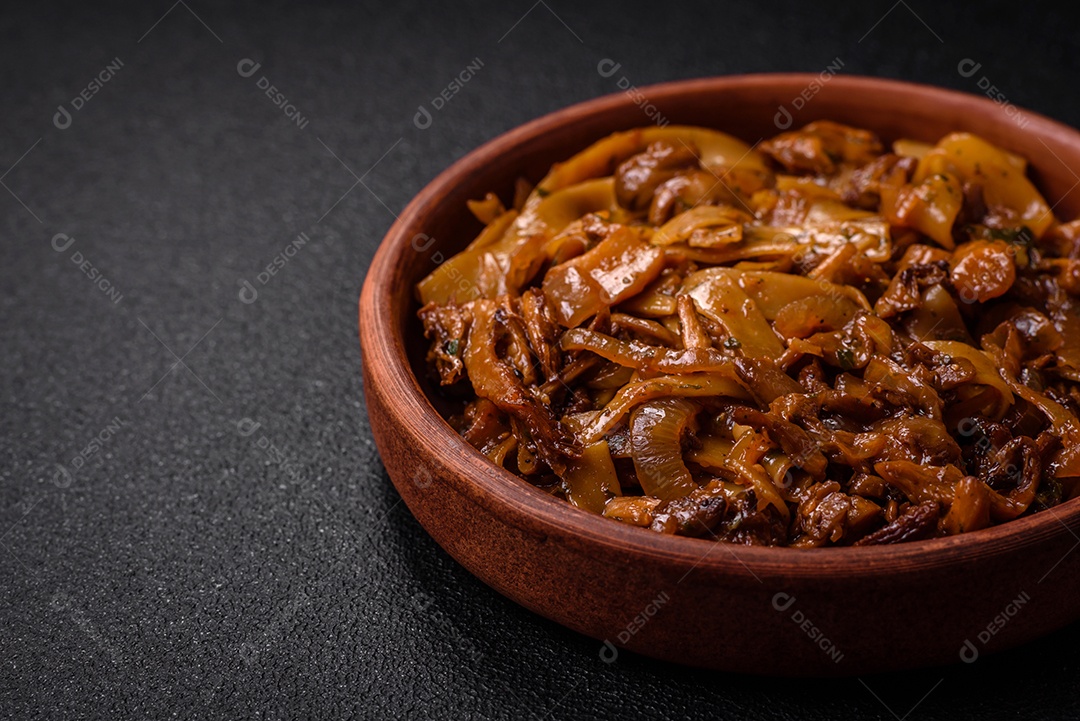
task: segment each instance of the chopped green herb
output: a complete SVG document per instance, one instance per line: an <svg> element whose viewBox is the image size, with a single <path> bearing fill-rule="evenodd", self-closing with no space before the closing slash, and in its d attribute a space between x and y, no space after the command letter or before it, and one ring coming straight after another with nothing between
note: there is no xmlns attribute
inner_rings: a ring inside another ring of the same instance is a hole
<svg viewBox="0 0 1080 721"><path fill-rule="evenodd" d="M837 351L836 355L841 368L845 370L849 370L855 367L855 363L854 352L848 348L841 348Z"/></svg>
<svg viewBox="0 0 1080 721"><path fill-rule="evenodd" d="M987 231L988 236L994 240L1000 240L1025 246L1030 246L1034 241L1034 236L1032 231L1026 225L1019 228L989 228Z"/></svg>
<svg viewBox="0 0 1080 721"><path fill-rule="evenodd" d="M448 355L455 356L458 354L459 348L459 343L458 339L450 339L444 343L444 350Z"/></svg>
<svg viewBox="0 0 1080 721"><path fill-rule="evenodd" d="M736 338L732 336L728 338L724 341L724 346L729 349L736 349L741 347L741 342Z"/></svg>
<svg viewBox="0 0 1080 721"><path fill-rule="evenodd" d="M537 194L542 198L548 197L551 192L541 186L538 186L536 189Z"/></svg>

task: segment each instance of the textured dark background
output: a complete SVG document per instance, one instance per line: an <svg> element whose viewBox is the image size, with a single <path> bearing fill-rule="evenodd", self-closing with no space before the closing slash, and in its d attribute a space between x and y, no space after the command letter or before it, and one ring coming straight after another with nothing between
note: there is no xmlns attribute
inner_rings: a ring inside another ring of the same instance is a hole
<svg viewBox="0 0 1080 721"><path fill-rule="evenodd" d="M419 1L328 7L162 0L125 8L91 4L58 10L39 2L0 20L3 111L0 115L0 292L3 357L0 488L0 716L14 718L99 716L111 718L462 717L779 718L1077 718L1080 627L969 666L839 681L779 681L696 672L623 653L613 665L601 662L598 644L524 611L476 581L431 542L399 502L373 447L363 407L355 304L366 267L395 212L449 162L505 129L571 103L614 91L619 75L639 85L676 78L759 71L820 71L839 58L846 73L904 78L975 92L983 75L1015 103L1080 126L1074 24L1046 4L952 7L922 0L817 6L810 3L672 3L494 2L433 11ZM413 115L477 57L483 66L423 131ZM123 65L61 130L53 115L117 57ZM308 121L300 129L257 88L265 75ZM309 239L267 283L257 274L302 233ZM114 301L71 261L85 259L115 288ZM618 77L602 78L596 66L603 57L622 63ZM971 79L956 72L965 57L983 65ZM253 304L237 297L245 278L259 291ZM262 64L248 79L236 70L245 57Z"/></svg>

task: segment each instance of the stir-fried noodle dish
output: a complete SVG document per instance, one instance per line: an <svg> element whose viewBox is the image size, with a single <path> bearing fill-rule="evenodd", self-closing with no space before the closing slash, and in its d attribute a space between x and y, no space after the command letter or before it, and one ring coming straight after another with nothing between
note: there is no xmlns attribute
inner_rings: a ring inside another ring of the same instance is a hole
<svg viewBox="0 0 1080 721"><path fill-rule="evenodd" d="M1028 177L1027 160L969 133L950 134L933 145L906 139L886 145L873 132L820 120L752 146L718 131L695 127L651 127L616 133L553 167L535 188L520 180L513 199L489 195L468 205L485 228L465 250L439 264L417 287L431 370L445 393L462 404L450 423L481 453L537 488L607 519L659 532L745 544L800 547L892 544L975 531L1054 506L1080 493L1080 221L1062 222Z"/></svg>

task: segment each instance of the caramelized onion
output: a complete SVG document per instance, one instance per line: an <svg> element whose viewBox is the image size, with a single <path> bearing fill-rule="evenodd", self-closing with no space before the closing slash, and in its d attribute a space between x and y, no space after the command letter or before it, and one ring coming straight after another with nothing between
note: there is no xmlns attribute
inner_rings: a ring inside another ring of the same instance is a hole
<svg viewBox="0 0 1080 721"><path fill-rule="evenodd" d="M697 487L683 461L682 454L682 434L692 422L698 409L693 403L681 398L674 398L648 402L635 409L630 420L630 438L634 465L638 480L646 494L668 501L684 496Z"/></svg>
<svg viewBox="0 0 1080 721"><path fill-rule="evenodd" d="M572 504L600 514L610 499L621 495L621 489L606 441L601 440L586 447L578 458L571 461L564 477L567 487L567 498Z"/></svg>
<svg viewBox="0 0 1080 721"><path fill-rule="evenodd" d="M766 140L755 148L715 130L682 126L640 128L613 134L551 168L535 187L519 180L511 210L492 192L468 205L484 228L463 251L447 259L417 235L416 252L429 255L435 269L416 288L433 381L462 412L450 420L464 438L492 461L576 507L654 532L713 538L717 541L799 547L888 544L979 531L1080 495L1080 221L1061 223L1027 176L1027 161L968 133L949 134L934 145L899 139L889 153L873 132L820 120Z"/></svg>

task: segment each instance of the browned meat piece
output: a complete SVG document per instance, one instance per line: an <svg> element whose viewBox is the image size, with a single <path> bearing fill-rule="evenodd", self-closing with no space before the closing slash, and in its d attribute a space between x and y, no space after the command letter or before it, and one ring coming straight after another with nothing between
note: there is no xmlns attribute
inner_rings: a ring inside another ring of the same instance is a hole
<svg viewBox="0 0 1080 721"><path fill-rule="evenodd" d="M712 348L712 339L705 330L695 307L693 299L687 295L682 295L677 298L677 308L683 345L684 349L699 348Z"/></svg>
<svg viewBox="0 0 1080 721"><path fill-rule="evenodd" d="M817 480L823 480L828 463L821 451L821 445L802 428L784 419L743 406L737 406L730 412L736 423L750 426L758 430L765 430L773 441L779 444L795 466L804 470Z"/></svg>
<svg viewBox="0 0 1080 721"><path fill-rule="evenodd" d="M760 546L783 546L788 544L789 538L788 524L772 506L768 505L760 510L753 491L748 491L730 503L726 519L715 530L716 540L743 545Z"/></svg>
<svg viewBox="0 0 1080 721"><path fill-rule="evenodd" d="M815 546L860 538L881 517L881 509L877 504L857 496L851 496L842 492L839 483L830 481L812 486L798 506L795 521L796 529L805 534L804 546Z"/></svg>
<svg viewBox="0 0 1080 721"><path fill-rule="evenodd" d="M961 448L942 422L919 416L884 420L874 425L875 429L885 441L885 447L875 460L880 461L910 461L925 465L938 466L961 463Z"/></svg>
<svg viewBox="0 0 1080 721"><path fill-rule="evenodd" d="M885 545L926 539L931 537L935 534L940 513L940 505L934 502L928 502L923 504L910 507L895 520L885 526L855 542L855 546Z"/></svg>
<svg viewBox="0 0 1080 721"><path fill-rule="evenodd" d="M840 192L844 201L859 208L876 209L880 201L881 185L884 179L893 184L900 184L908 182L917 164L916 159L888 153L877 158L852 172L847 183L842 185Z"/></svg>
<svg viewBox="0 0 1080 721"><path fill-rule="evenodd" d="M1026 512L1034 500L1042 472L1042 464L1039 450L1034 440L1028 437L1020 437L1007 442L997 453L992 464L988 469L985 481L990 490L990 514L996 521L1011 520Z"/></svg>
<svg viewBox="0 0 1080 721"><path fill-rule="evenodd" d="M734 361L735 367L740 378L749 389L757 401L765 407L780 397L789 394L801 394L805 392L804 388L797 382L778 368L772 360L765 358L751 358L744 356L739 356Z"/></svg>
<svg viewBox="0 0 1080 721"><path fill-rule="evenodd" d="M503 411L520 419L533 437L542 459L557 473L565 471L565 456L573 456L579 453L573 437L555 417L550 408L542 403L537 396L527 389L508 364L498 357L496 349L501 324L497 321L498 305L495 301L482 300L474 302L472 323L465 352L464 364L477 396L491 401Z"/></svg>
<svg viewBox="0 0 1080 721"><path fill-rule="evenodd" d="M827 174L834 173L840 163L862 165L872 162L882 151L881 141L873 133L828 121L819 121L809 124L800 130L784 133L760 144L759 148L791 172L796 173L803 172Z"/></svg>
<svg viewBox="0 0 1080 721"><path fill-rule="evenodd" d="M965 358L952 358L949 363L939 365L934 371L934 386L940 390L951 390L973 380L976 372L973 364Z"/></svg>
<svg viewBox="0 0 1080 721"><path fill-rule="evenodd" d="M556 346L558 336L561 330L541 290L534 288L524 292L520 300L521 315L524 321L529 344L539 362L545 380L550 380L556 376L561 366L561 355Z"/></svg>
<svg viewBox="0 0 1080 721"><path fill-rule="evenodd" d="M496 319L501 326L504 338L506 359L511 363L517 375L524 385L530 386L538 382L533 363L533 357L529 342L526 335L526 326L525 322L516 310L514 301L508 296L504 296L499 299L499 306L496 310Z"/></svg>
<svg viewBox="0 0 1080 721"><path fill-rule="evenodd" d="M460 380L464 368L462 359L465 349L465 340L470 320L469 310L465 307L452 304L441 306L430 303L418 312L423 325L425 337L431 341L427 361L434 364L443 385L450 385Z"/></svg>
<svg viewBox="0 0 1080 721"><path fill-rule="evenodd" d="M687 495L677 499L663 503L656 508L651 527L653 531L689 536L704 536L710 534L723 518L727 509L727 502L723 494L722 481L713 481L705 486L695 489Z"/></svg>
<svg viewBox="0 0 1080 721"><path fill-rule="evenodd" d="M616 198L621 206L633 211L643 211L649 208L656 190L659 185L672 178L679 172L696 167L698 163L697 151L689 146L658 141L653 143L643 152L633 156L619 166L615 174L615 186Z"/></svg>
<svg viewBox="0 0 1080 721"><path fill-rule="evenodd" d="M887 291L877 302L874 309L880 318L889 318L901 312L914 309L922 303L922 289L934 285L940 285L948 279L948 266L945 260L931 263L911 265L898 273L893 279Z"/></svg>
<svg viewBox="0 0 1080 721"><path fill-rule="evenodd" d="M649 208L647 219L652 225L660 225L672 217L678 210L690 208L700 204L707 204L726 190L724 183L712 173L691 169L681 172L660 184L656 190Z"/></svg>
<svg viewBox="0 0 1080 721"><path fill-rule="evenodd" d="M467 405L464 416L457 421L460 434L472 445L486 455L490 453L511 434L507 417L490 400L479 398Z"/></svg>

